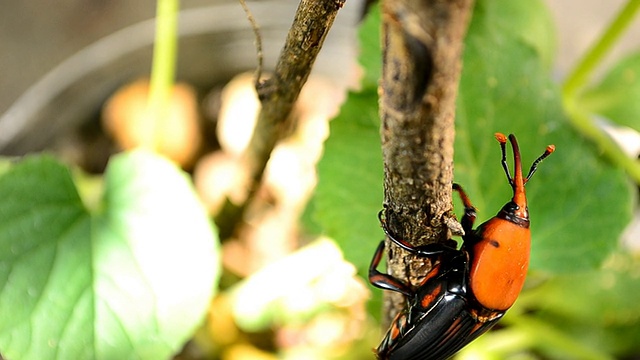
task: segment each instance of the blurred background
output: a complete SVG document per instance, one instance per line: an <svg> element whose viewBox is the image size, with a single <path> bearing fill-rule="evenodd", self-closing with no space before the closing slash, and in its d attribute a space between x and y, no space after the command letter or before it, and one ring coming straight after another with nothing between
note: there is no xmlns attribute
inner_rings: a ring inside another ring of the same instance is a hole
<svg viewBox="0 0 640 360"><path fill-rule="evenodd" d="M26 2L3 2L0 7L0 65L2 72L0 79L0 113L4 113L12 103L32 85L61 62L81 49L103 37L128 26L153 17L155 13L155 0L141 0L134 2L119 0L59 0L54 7L44 1L33 0ZM556 69L559 77L574 63L578 54L582 54L624 2L623 0L613 0L605 2L594 0L579 0L555 1L547 0L546 3L554 15L559 35ZM619 56L626 49L637 47L640 23L636 22L625 35L612 53L612 57ZM194 0L183 0L180 5L184 9L213 5L222 1ZM244 18L237 20L244 22Z"/></svg>
<svg viewBox="0 0 640 360"><path fill-rule="evenodd" d="M37 122L38 113L49 101L60 101L63 105L78 93L88 98L85 103L78 99L80 112L96 111L87 104L105 98L127 79L148 74L153 24L144 21L154 18L155 2L151 0L131 2L120 0L62 0L52 7L41 1L17 2L3 2L0 6L0 62L0 148L3 153L20 153L30 149L41 148L43 143L24 144L24 139L11 137L27 130L30 122ZM182 24L183 34L192 34L181 40L178 77L189 81L200 89L209 88L232 72L249 71L255 67L253 40L243 13L233 0L187 0L181 2L181 10L203 9L200 14L189 13ZM594 0L548 1L547 4L554 17L558 31L558 42L554 73L557 79L562 79L580 54L584 52L623 4L624 0L600 1ZM343 87L357 82L352 62L356 54L353 26L358 22L363 7L361 1L351 0L340 14L315 70ZM261 1L269 10L254 9L256 16L264 29L266 69L273 65L296 5L295 1ZM214 32L217 27L225 28L223 37L234 32L231 38L225 38L224 42L233 42L233 56L221 59L199 44L221 42L220 37L206 40L201 34ZM610 64L627 50L637 47L640 22L636 21L609 54L602 68ZM624 141L631 151L640 152L640 140L629 135ZM60 114L59 118L69 118L71 114ZM216 10L210 7L217 4L224 6ZM77 54L83 49L90 54ZM65 121L52 119L46 123ZM269 16L277 12L279 16ZM15 104L20 99L24 102Z"/></svg>
<svg viewBox="0 0 640 360"><path fill-rule="evenodd" d="M224 243L223 263L228 272L222 280L222 287L229 286L278 259L287 258L288 263L266 269L262 276L273 277L300 263L318 272L300 274L296 296L290 296L286 287L269 289L276 301L238 303L238 299L249 298L237 293L216 298L211 307L220 310L209 314L208 327L197 335L205 338L210 333L220 334L214 353L223 347L225 359L273 359L273 345L290 350L290 358L371 358L370 346L380 339L377 324L366 312L365 304L369 296L367 286L331 242L320 239L309 249L287 257L299 245L297 224L315 183L313 168L320 155L321 144L327 133L327 120L336 113L348 90L357 88L360 72L357 62L357 26L363 15L363 1L347 0L325 44L297 111L303 120L298 141L291 141L279 148L273 172L285 175L283 179L272 179L264 203L282 205L276 212L258 216L241 238ZM126 82L148 75L150 70L155 0L62 0L55 3L34 0L29 1L3 1L0 6L0 155L12 155L52 148L90 172L101 173L115 145L99 136L101 105ZM238 174L233 155L243 151L247 138L235 133L232 125L222 126L224 113L235 119L249 119L256 110L256 103L235 98L252 91L251 73L256 65L253 33L240 6L233 0L184 0L181 4L182 11L178 63L178 80L188 82L198 101L201 125L215 135L203 138L197 163L187 155L182 167L194 175L194 180L212 215L220 211L221 201L204 184L226 176L227 183L213 183L214 189L235 187ZM559 81L592 43L625 1L572 0L547 2L554 17L559 34L554 76ZM249 3L262 29L266 70L273 67L298 2L285 0L262 0ZM630 49L639 49L640 21L636 21L604 63L610 64ZM637 157L640 152L640 135L626 131L618 136L628 150ZM623 240L640 248L640 226L636 219ZM181 359L202 358L209 350L203 347L185 347ZM249 295L262 291L260 278L253 277L242 289ZM270 319L255 317L261 307L276 306ZM247 314L240 332L232 322L243 322L242 316L231 317L232 307ZM325 355L304 353L306 348L327 350ZM356 353L343 351L340 346L350 347L359 342ZM269 344L261 344L261 337L270 339ZM65 131L80 126L80 132ZM307 155L302 158L294 158L299 152ZM239 123L246 129L253 124Z"/></svg>

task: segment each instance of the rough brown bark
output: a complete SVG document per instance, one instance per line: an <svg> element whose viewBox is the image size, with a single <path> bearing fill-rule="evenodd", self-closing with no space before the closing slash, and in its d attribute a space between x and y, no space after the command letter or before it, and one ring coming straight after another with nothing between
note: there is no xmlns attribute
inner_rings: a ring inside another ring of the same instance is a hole
<svg viewBox="0 0 640 360"><path fill-rule="evenodd" d="M247 149L246 158L251 184L247 202L239 207L235 206L228 202L216 221L219 226L221 239L230 236L241 222L244 211L252 200L262 180L267 163L277 142L283 138L290 127L288 122L291 112L303 86L306 82L319 52L338 12L347 0L301 0L284 46L281 52L273 76L263 81L257 80L257 90L262 106L252 138Z"/></svg>
<svg viewBox="0 0 640 360"><path fill-rule="evenodd" d="M415 245L446 241L452 233L461 231L452 211L452 200L454 125L455 100L460 76L463 41L472 7L473 0L383 0L382 5L382 26L383 70L380 103L382 149L384 162L384 187L385 217L391 232ZM389 272L396 277L417 281L415 274L423 274L430 269L431 264L411 257L395 246L388 244L389 254ZM390 320L403 305L403 297L394 294L387 297L384 312Z"/></svg>
<svg viewBox="0 0 640 360"><path fill-rule="evenodd" d="M255 180L259 183L271 152L286 130L286 122L303 86L306 82L316 58L339 10L346 0L302 0L297 10L294 21L287 37L285 45L281 53L273 76L258 86L258 92L262 106L254 134L249 145L248 155Z"/></svg>

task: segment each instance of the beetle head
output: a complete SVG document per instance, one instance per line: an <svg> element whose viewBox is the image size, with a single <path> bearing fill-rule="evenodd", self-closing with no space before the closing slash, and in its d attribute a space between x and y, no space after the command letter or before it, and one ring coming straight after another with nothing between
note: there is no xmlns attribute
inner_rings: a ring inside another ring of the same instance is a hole
<svg viewBox="0 0 640 360"><path fill-rule="evenodd" d="M515 135L511 134L508 137L513 150L514 162L514 176L511 178L506 158L506 147L507 137L501 133L496 133L495 136L500 143L502 154L502 165L508 180L513 190L513 197L511 202L505 205L502 211L506 213L507 217L528 221L529 217L527 206L527 201L526 196L525 185L535 172L539 163L555 151L555 145L548 145L544 153L533 162L527 176L523 177L520 150Z"/></svg>

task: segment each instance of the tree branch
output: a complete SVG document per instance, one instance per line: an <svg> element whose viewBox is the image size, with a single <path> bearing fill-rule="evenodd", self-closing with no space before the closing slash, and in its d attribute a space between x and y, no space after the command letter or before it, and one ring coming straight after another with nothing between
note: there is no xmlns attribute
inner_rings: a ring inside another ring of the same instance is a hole
<svg viewBox="0 0 640 360"><path fill-rule="evenodd" d="M455 101L461 69L461 58L464 37L472 7L473 0L384 0L382 4L382 25L383 71L381 87L381 132L384 169L384 186L385 218L391 232L415 245L446 241L452 232L462 231L452 212L452 196ZM396 277L417 281L416 277L410 274L423 274L430 269L431 264L417 261L395 247L387 246L390 251L389 272ZM384 312L391 320L403 303L403 296L388 296Z"/></svg>
<svg viewBox="0 0 640 360"><path fill-rule="evenodd" d="M246 203L237 208L228 202L217 219L221 238L229 237L241 222L244 211L252 200L261 183L266 165L277 142L283 138L291 127L288 123L289 116L304 84L307 80L318 54L338 12L347 0L302 0L298 6L294 20L272 77L264 81L257 80L257 90L262 106L254 132L245 155L251 183Z"/></svg>
<svg viewBox="0 0 640 360"><path fill-rule="evenodd" d="M306 81L327 34L333 23L338 11L344 4L345 0L302 0L298 7L294 21L276 67L274 76L261 84L257 89L262 105L262 109L260 113L254 134L249 145L248 156L250 161L254 179L258 183L267 164L270 154L278 140L282 138L287 129L286 122L303 85Z"/></svg>

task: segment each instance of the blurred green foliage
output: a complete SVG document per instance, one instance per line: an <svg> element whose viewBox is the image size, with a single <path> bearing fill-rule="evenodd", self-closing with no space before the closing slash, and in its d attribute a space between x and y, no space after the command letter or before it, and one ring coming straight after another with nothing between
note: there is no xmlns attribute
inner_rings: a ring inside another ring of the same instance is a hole
<svg viewBox="0 0 640 360"><path fill-rule="evenodd" d="M0 349L6 359L162 359L178 352L200 323L207 310L217 282L219 264L216 234L186 175L166 159L138 150L113 157L105 174L101 199L90 208L86 207L68 168L50 156L27 157L0 175L0 295Z"/></svg>

